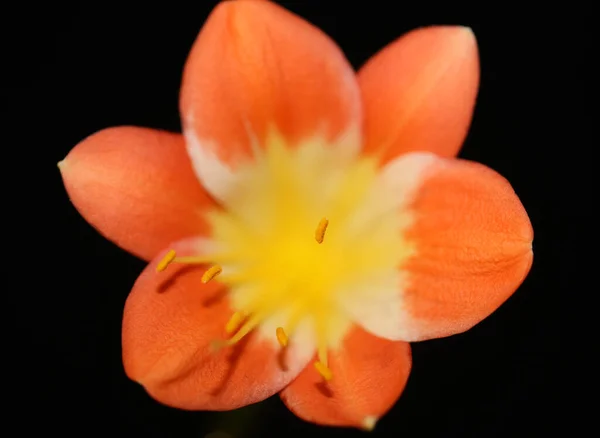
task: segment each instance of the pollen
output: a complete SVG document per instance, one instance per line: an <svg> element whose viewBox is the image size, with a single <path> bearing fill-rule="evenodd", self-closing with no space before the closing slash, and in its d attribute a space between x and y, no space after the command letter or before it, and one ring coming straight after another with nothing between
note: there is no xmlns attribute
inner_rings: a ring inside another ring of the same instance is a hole
<svg viewBox="0 0 600 438"><path fill-rule="evenodd" d="M173 250L169 250L163 258L157 265L156 270L157 272L161 272L165 270L169 264L171 264L176 257L176 252Z"/></svg>
<svg viewBox="0 0 600 438"><path fill-rule="evenodd" d="M214 278L222 272L222 266L216 264L212 266L202 275L201 282L205 284L212 280Z"/></svg>
<svg viewBox="0 0 600 438"><path fill-rule="evenodd" d="M319 223L315 231L315 237L316 241L320 244L323 242L325 234L327 228L329 223L328 219L324 218L322 218Z"/></svg>

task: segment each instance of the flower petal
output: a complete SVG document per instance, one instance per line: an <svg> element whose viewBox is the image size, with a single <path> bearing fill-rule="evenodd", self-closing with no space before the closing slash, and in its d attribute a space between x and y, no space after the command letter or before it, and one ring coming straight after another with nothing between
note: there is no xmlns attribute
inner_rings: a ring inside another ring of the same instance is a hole
<svg viewBox="0 0 600 438"><path fill-rule="evenodd" d="M350 426L371 430L377 420L392 407L404 389L411 369L411 359L410 344L403 342L394 342L375 337L358 328L353 328L339 350L330 352L328 365L334 377L326 383L313 367L308 367L287 387L281 393L282 399L288 408L298 416L308 421L323 425Z"/></svg>
<svg viewBox="0 0 600 438"><path fill-rule="evenodd" d="M413 151L429 151L445 157L456 156L468 132L479 84L479 66L477 44L471 29L457 26L434 26L420 29L410 32L389 45L367 62L358 72L358 80L362 94L365 116L364 134L366 151L380 155L382 161L386 162L401 154Z"/></svg>
<svg viewBox="0 0 600 438"><path fill-rule="evenodd" d="M137 127L118 127L99 131L80 142L59 165L66 189L72 202L84 218L106 237L124 249L146 260L150 260L163 248L171 242L192 235L201 234L207 226L201 213L215 203L203 189L195 177L185 150L183 137L177 134Z"/></svg>
<svg viewBox="0 0 600 438"><path fill-rule="evenodd" d="M360 145L359 131L361 122L360 94L353 70L335 43L321 31L294 14L271 2L237 1L220 3L208 18L193 47L184 71L180 105L188 147L197 174L211 193L222 200L234 178L232 170L263 147L268 136L276 129L291 146L301 140L318 136L344 147L359 149Z"/></svg>
<svg viewBox="0 0 600 438"><path fill-rule="evenodd" d="M293 345L281 352L274 332L269 338L255 330L234 346L215 349L214 342L224 338L226 323L233 313L227 298L227 291L216 280L204 285L200 279L208 266L184 266L172 264L164 272L156 273L157 264L166 252L162 252L140 276L127 300L124 313L122 339L124 368L128 376L143 385L150 395L162 403L182 409L205 410L223 410L232 409L262 400L281 390L303 369L315 350L292 338ZM209 245L201 239L188 239L171 246L180 255L202 255Z"/></svg>
<svg viewBox="0 0 600 438"><path fill-rule="evenodd" d="M401 267L402 279L399 285L401 309L396 334L389 336L389 324L383 324L389 338L416 341L446 336L466 331L496 310L518 287L529 272L533 256L532 249L533 231L527 213L509 183L500 175L481 164L460 160L440 158L428 153L410 153L388 164L383 173L392 189L395 182L401 182L403 190L394 190L413 222L403 231L413 253Z"/></svg>

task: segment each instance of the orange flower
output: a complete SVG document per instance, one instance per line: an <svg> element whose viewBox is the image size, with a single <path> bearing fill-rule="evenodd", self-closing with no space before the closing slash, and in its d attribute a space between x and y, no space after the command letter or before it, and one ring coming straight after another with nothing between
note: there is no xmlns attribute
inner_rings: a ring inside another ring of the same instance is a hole
<svg viewBox="0 0 600 438"><path fill-rule="evenodd" d="M123 321L123 359L126 372L160 402L183 409L226 410L257 402L279 392L286 405L299 416L314 423L371 429L400 396L412 367L409 342L452 335L469 329L497 309L525 279L532 262L532 229L525 210L507 180L485 166L455 158L468 129L479 83L478 49L471 29L460 27L430 27L410 32L380 52L355 75L339 49L324 33L270 1L237 1L218 4L196 40L185 69L181 93L183 136L144 128L120 127L103 130L80 142L60 165L65 185L73 204L94 227L121 247L151 262L137 281L127 301Z"/></svg>

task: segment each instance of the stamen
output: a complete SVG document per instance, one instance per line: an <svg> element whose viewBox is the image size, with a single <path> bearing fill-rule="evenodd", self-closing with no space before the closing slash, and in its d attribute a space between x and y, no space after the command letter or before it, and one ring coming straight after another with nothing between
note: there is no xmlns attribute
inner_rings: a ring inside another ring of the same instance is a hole
<svg viewBox="0 0 600 438"><path fill-rule="evenodd" d="M325 345L322 345L318 347L318 358L320 362L326 366L327 366L328 362L328 360L327 349Z"/></svg>
<svg viewBox="0 0 600 438"><path fill-rule="evenodd" d="M328 361L327 348L325 344L323 344L318 347L318 361L314 363L316 369L323 378L327 381L331 380L333 375L331 370L328 366Z"/></svg>
<svg viewBox="0 0 600 438"><path fill-rule="evenodd" d="M276 336L278 341L281 346L285 348L288 344L288 339L287 335L282 327L278 327L276 330Z"/></svg>
<svg viewBox="0 0 600 438"><path fill-rule="evenodd" d="M314 365L316 369L323 378L327 381L331 380L333 375L331 370L324 364L320 361L318 361L314 363Z"/></svg>
<svg viewBox="0 0 600 438"><path fill-rule="evenodd" d="M327 229L329 221L325 218L322 218L319 223L315 231L315 237L316 241L320 244L323 242L326 229Z"/></svg>
<svg viewBox="0 0 600 438"><path fill-rule="evenodd" d="M226 340L226 345L230 346L235 344L241 340L245 336L253 330L260 322L263 318L263 316L255 314L256 315L251 316L250 319L245 322L236 334L227 341Z"/></svg>
<svg viewBox="0 0 600 438"><path fill-rule="evenodd" d="M201 282L205 284L207 283L222 272L222 267L219 265L214 265L208 269L203 275L201 278Z"/></svg>
<svg viewBox="0 0 600 438"><path fill-rule="evenodd" d="M165 270L168 265L174 260L176 256L176 252L173 250L169 250L163 258L157 265L156 270L157 272L161 272Z"/></svg>
<svg viewBox="0 0 600 438"><path fill-rule="evenodd" d="M227 340L218 339L211 341L210 346L212 352L217 352L222 348L233 345L240 341L245 336L249 333L259 324L263 317L255 314L241 326L235 335ZM241 311L235 312L227 323L225 329L227 333L232 333L237 330L240 324L247 316L246 312Z"/></svg>
<svg viewBox="0 0 600 438"><path fill-rule="evenodd" d="M233 314L227 323L225 329L227 333L232 333L237 330L245 318L246 317L244 313L238 311Z"/></svg>

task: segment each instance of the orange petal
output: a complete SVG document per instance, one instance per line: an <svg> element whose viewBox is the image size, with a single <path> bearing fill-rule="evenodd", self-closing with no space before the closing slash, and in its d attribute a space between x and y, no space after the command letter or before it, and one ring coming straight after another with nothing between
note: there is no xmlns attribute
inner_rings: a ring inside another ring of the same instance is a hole
<svg viewBox="0 0 600 438"><path fill-rule="evenodd" d="M446 336L466 331L496 310L518 287L529 272L533 256L532 249L533 231L527 213L507 180L484 165L463 160L445 159L426 153L411 153L389 163L388 174L395 174L403 181L410 170L421 179L405 208L412 214L414 221L404 233L415 252L401 268L405 276L401 289L401 315L398 328L400 335L396 337L409 342Z"/></svg>
<svg viewBox="0 0 600 438"><path fill-rule="evenodd" d="M314 349L304 351L294 343L282 352L274 332L271 339L254 330L235 346L216 348L214 342L226 338L225 326L234 312L230 307L224 287L214 280L204 285L201 281L202 275L208 267L171 264L164 272L156 273L157 264L167 251L163 251L146 269L138 279L126 303L123 322L122 340L124 368L128 376L143 385L150 395L160 402L176 408L195 410L229 410L262 400L279 391L299 373L313 354ZM199 239L190 239L176 243L172 248L181 256L203 254L206 243Z"/></svg>
<svg viewBox="0 0 600 438"><path fill-rule="evenodd" d="M333 378L326 382L313 367L308 367L287 387L281 393L282 399L288 408L298 416L308 421L323 425L350 426L370 430L375 426L376 421L392 407L404 389L411 369L411 359L410 344L403 342L395 342L375 337L358 328L353 328L339 350L330 352L328 365L332 372Z"/></svg>
<svg viewBox="0 0 600 438"><path fill-rule="evenodd" d="M99 131L80 142L59 165L66 189L72 202L83 217L101 233L124 249L148 261L169 243L191 235L203 234L207 227L201 213L214 203L195 177L185 150L183 137L177 134L136 127L119 127Z"/></svg>
<svg viewBox="0 0 600 438"><path fill-rule="evenodd" d="M229 171L245 160L263 145L271 130L276 129L291 144L303 139L320 135L327 141L334 141L341 137L358 150L360 145L359 130L361 122L360 94L353 70L342 53L332 40L317 28L272 2L242 1L220 3L211 14L194 44L185 68L182 87L180 105L184 128L195 169L206 187L217 197L221 197L232 176Z"/></svg>
<svg viewBox="0 0 600 438"><path fill-rule="evenodd" d="M445 157L456 156L466 136L471 119L479 84L479 66L477 44L471 29L463 27L440 26L420 29L410 32L385 48L371 59L359 70L358 79L362 94L365 116L364 136L366 151L379 155L384 163L401 154L414 151L429 151Z"/></svg>

